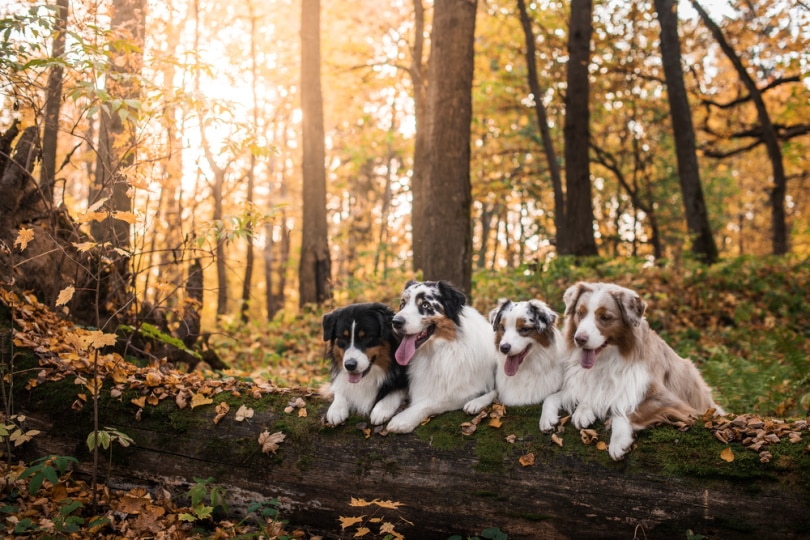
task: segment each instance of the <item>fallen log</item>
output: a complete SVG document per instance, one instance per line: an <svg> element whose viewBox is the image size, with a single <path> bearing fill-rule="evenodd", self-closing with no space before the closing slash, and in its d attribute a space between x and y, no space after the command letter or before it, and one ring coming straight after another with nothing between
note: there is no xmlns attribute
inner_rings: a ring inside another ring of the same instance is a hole
<svg viewBox="0 0 810 540"><path fill-rule="evenodd" d="M807 441L782 441L769 447L771 461L763 464L759 455L738 443L722 444L700 422L686 432L663 426L641 433L634 450L621 462L615 462L591 440L586 446L579 432L568 425L556 442L538 431L539 407L509 408L501 418L484 418L469 436L471 418L460 412L441 415L407 435L377 434L356 417L340 427L323 426L320 418L328 404L321 397L302 391L276 391L260 397L237 391L221 392L211 404L181 409L170 399L141 407L148 390L129 391L115 398L106 385L99 399L100 424L120 430L135 440L135 446L113 449L109 485L167 490L183 494L196 477L212 477L228 490L229 514L239 517L251 502L279 498L282 516L291 526L330 538L352 537L357 528L341 529L340 516L391 521L406 538L447 538L452 534L472 535L495 526L511 538L683 538L688 531L712 538L799 538L810 533L810 456ZM91 406L75 407L80 387L68 376L60 382L43 382L27 391L24 378L15 383L15 406L27 416L27 427L43 432L23 447L34 457L52 454L78 457L77 473L92 471L92 457L85 443L92 426ZM275 452L263 453L257 440L261 432L285 434ZM230 412L214 425L217 403L229 403ZM253 416L237 422L235 412L243 405L253 410ZM361 507L352 505L352 498L386 503ZM597 427L596 436L606 442L605 428Z"/></svg>

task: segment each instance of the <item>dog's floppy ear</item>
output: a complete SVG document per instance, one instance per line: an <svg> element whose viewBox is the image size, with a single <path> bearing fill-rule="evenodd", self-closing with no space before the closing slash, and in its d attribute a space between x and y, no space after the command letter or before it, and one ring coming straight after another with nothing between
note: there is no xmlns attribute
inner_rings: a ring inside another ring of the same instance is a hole
<svg viewBox="0 0 810 540"><path fill-rule="evenodd" d="M331 312L324 315L322 319L323 333L323 341L333 341L336 337L336 328L338 317L338 312L341 310L336 310Z"/></svg>
<svg viewBox="0 0 810 540"><path fill-rule="evenodd" d="M394 315L391 309L387 305L380 303L375 303L372 307L381 328L381 336L384 341L390 337L392 332L392 320Z"/></svg>
<svg viewBox="0 0 810 540"><path fill-rule="evenodd" d="M585 292L592 290L586 282L579 282L571 286L565 291L563 298L565 305L565 315L570 316L574 311L580 296Z"/></svg>
<svg viewBox="0 0 810 540"><path fill-rule="evenodd" d="M497 331L503 314L506 309L512 305L511 300L503 298L499 300L497 307L491 310L489 314L489 319L494 331Z"/></svg>
<svg viewBox="0 0 810 540"><path fill-rule="evenodd" d="M535 318L535 324L536 330L540 333L546 332L550 328L554 326L558 315L543 302L539 300L533 299L529 301L529 305Z"/></svg>
<svg viewBox="0 0 810 540"><path fill-rule="evenodd" d="M438 286L441 297L441 301L444 307L445 315L457 324L460 324L459 314L466 303L467 299L463 292L458 289L450 283L445 281L439 281Z"/></svg>
<svg viewBox="0 0 810 540"><path fill-rule="evenodd" d="M624 321L633 326L640 326L642 317L646 309L646 303L642 300L638 294L631 290L623 287L616 287L609 292L614 298L619 306Z"/></svg>

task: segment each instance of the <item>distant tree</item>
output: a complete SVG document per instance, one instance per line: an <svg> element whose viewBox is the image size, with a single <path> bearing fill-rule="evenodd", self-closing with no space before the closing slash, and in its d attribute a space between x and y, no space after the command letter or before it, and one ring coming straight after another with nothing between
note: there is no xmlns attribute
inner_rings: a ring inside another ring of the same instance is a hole
<svg viewBox="0 0 810 540"><path fill-rule="evenodd" d="M303 154L302 158L303 186L302 244L299 267L299 302L301 306L308 303L321 303L331 298L331 260L329 250L326 211L326 186L323 108L320 69L320 0L302 0L301 17L301 97Z"/></svg>
<svg viewBox="0 0 810 540"><path fill-rule="evenodd" d="M143 55L146 13L146 0L114 0L112 7L111 29L129 44L126 48L116 44L111 47L112 60L110 70L106 77L106 92L112 99L101 108L95 177L95 182L90 191L90 203L94 204L102 198L108 198L103 207L112 212L130 212L132 208L127 179L128 169L136 163L136 127L137 109L132 103L140 99L139 77L143 66ZM109 242L115 247L129 248L131 226L127 221L110 217L102 222L92 222L91 231L96 240Z"/></svg>
<svg viewBox="0 0 810 540"><path fill-rule="evenodd" d="M408 71L413 87L414 113L416 130L414 140L414 147L411 182L412 206L411 234L412 238L412 262L414 272L423 269L429 256L428 243L424 242L427 224L420 218L426 215L429 195L425 186L429 158L428 153L428 115L427 87L428 83L424 59L424 30L425 20L424 7L421 0L414 0L414 30L413 45L411 49L411 63Z"/></svg>
<svg viewBox="0 0 810 540"><path fill-rule="evenodd" d="M760 125L760 137L766 148L771 164L773 179L773 186L770 190L772 233L772 250L775 255L784 255L789 251L785 207L785 199L787 191L787 176L785 172L781 147L778 135L764 101L762 92L749 74L740 57L726 39L722 30L713 20L697 0L690 0L693 6L698 12L702 21L709 29L723 52L732 64L738 74L741 81L749 93L749 98L754 103ZM657 0L657 4L664 0Z"/></svg>
<svg viewBox="0 0 810 540"><path fill-rule="evenodd" d="M54 189L56 169L56 156L58 139L60 106L62 98L63 68L62 64L56 64L50 68L46 92L46 98L44 114L44 126L42 140L42 157L40 173L40 187L44 199L51 206L54 201ZM69 0L57 0L56 9L56 22L54 30L52 57L58 61L62 61L65 50L67 23L70 5Z"/></svg>
<svg viewBox="0 0 810 540"><path fill-rule="evenodd" d="M471 291L472 251L470 162L470 126L472 115L472 86L474 59L474 38L477 4L476 0L446 0L434 4L434 10L427 92L428 124L422 128L427 129L426 140L429 162L426 167L424 182L414 186L414 198L421 197L421 206L413 209L412 220L420 222L421 230L413 239L415 253L418 249L424 258L416 269L423 271L425 279L442 279L451 281L467 293Z"/></svg>
<svg viewBox="0 0 810 540"><path fill-rule="evenodd" d="M561 254L585 256L598 254L594 237L593 225L594 219L592 200L589 152L589 85L590 45L592 33L592 0L572 0L568 40L568 51L567 86L565 102L565 121L564 125L566 185L566 226L558 234L558 250Z"/></svg>
<svg viewBox="0 0 810 540"><path fill-rule="evenodd" d="M676 0L653 0L661 28L660 45L675 143L679 177L688 230L692 238L692 252L700 259L708 264L716 262L718 255L709 220L699 173L692 117L684 82L678 28Z"/></svg>
<svg viewBox="0 0 810 540"><path fill-rule="evenodd" d="M552 140L546 108L542 100L543 93L539 82L536 65L536 54L535 37L530 16L526 8L525 0L517 0L519 15L525 38L528 84L534 100L534 108L537 124L546 158L554 192L555 212L555 222L558 238L565 228L565 200L562 185L561 172Z"/></svg>

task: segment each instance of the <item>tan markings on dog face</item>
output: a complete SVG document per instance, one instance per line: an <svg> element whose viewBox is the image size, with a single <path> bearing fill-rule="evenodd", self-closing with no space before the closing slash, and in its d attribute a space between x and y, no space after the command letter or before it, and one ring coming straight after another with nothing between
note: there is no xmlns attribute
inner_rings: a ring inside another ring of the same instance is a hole
<svg viewBox="0 0 810 540"><path fill-rule="evenodd" d="M494 342L495 342L495 346L497 349L500 345L501 341L502 341L505 330L503 323L500 323L495 333L495 337Z"/></svg>
<svg viewBox="0 0 810 540"><path fill-rule="evenodd" d="M569 316L572 318L572 324L565 325L566 331L565 339L567 344L571 345L575 344L574 337L580 322L588 314L587 301L590 296L590 290L582 292L577 298L577 304L573 307Z"/></svg>
<svg viewBox="0 0 810 540"><path fill-rule="evenodd" d="M380 345L368 348L365 352L372 364L381 367L384 371L388 371L392 362L392 356L390 348L387 344L380 344Z"/></svg>
<svg viewBox="0 0 810 540"><path fill-rule="evenodd" d="M344 329L343 336L345 338L350 338L351 336L350 332L347 328L345 331Z"/></svg>
<svg viewBox="0 0 810 540"><path fill-rule="evenodd" d="M345 354L345 350L340 347L335 343L332 347L332 355L335 361L338 365L342 365L343 362L343 358Z"/></svg>
<svg viewBox="0 0 810 540"><path fill-rule="evenodd" d="M623 319L619 306L613 301L615 306L610 306L600 305L596 310L595 315L596 325L601 334L606 337L607 343L618 347L621 355L627 357L632 350L634 343L634 338L631 327Z"/></svg>
<svg viewBox="0 0 810 540"><path fill-rule="evenodd" d="M441 316L431 318L426 321L427 324L435 324L435 330L433 336L451 341L456 339L457 333L457 328L454 322L449 318Z"/></svg>
<svg viewBox="0 0 810 540"><path fill-rule="evenodd" d="M529 322L524 319L520 319L517 324L516 327L520 335L528 337L539 343L542 347L547 347L551 344L549 333L542 333L538 332L535 324Z"/></svg>
<svg viewBox="0 0 810 540"><path fill-rule="evenodd" d="M359 330L358 333L358 339L363 338L366 334L367 333L363 330Z"/></svg>

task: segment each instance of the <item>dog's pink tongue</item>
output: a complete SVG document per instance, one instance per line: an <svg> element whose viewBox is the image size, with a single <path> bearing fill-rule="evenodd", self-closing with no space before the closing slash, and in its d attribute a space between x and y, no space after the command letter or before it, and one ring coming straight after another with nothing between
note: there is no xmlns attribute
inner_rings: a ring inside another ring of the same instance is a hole
<svg viewBox="0 0 810 540"><path fill-rule="evenodd" d="M520 365L520 355L515 355L511 356L507 356L504 366L504 370L507 376L514 376L517 372Z"/></svg>
<svg viewBox="0 0 810 540"><path fill-rule="evenodd" d="M405 366L409 363L415 353L415 343L418 335L405 335L402 339L400 344L395 353L395 357L398 364Z"/></svg>
<svg viewBox="0 0 810 540"><path fill-rule="evenodd" d="M596 358L596 354L595 350L591 349L583 349L583 354L581 360L581 367L585 369L589 369L593 367L595 363Z"/></svg>
<svg viewBox="0 0 810 540"><path fill-rule="evenodd" d="M362 378L362 373L359 373L353 372L348 374L348 379L350 383L355 383L359 382Z"/></svg>

